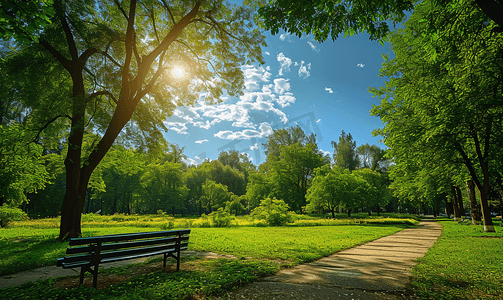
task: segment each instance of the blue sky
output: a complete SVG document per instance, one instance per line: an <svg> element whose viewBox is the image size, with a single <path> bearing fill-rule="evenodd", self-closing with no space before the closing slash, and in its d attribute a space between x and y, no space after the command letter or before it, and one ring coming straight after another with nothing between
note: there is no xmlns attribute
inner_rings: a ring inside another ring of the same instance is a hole
<svg viewBox="0 0 503 300"><path fill-rule="evenodd" d="M379 141L379 137L372 137L372 130L383 126L379 118L370 116L369 112L373 104L379 104L379 99L372 97L367 87L382 86L385 79L377 76L382 65L382 53L392 53L387 43L382 46L377 42L369 40L366 33L319 44L310 36L300 38L283 33L273 36L266 32L268 47L262 48L266 64L243 66L246 87L243 96L224 98L220 104L210 106L200 102L193 107L183 107L176 110L174 115L165 122L169 129L165 136L169 142L184 147L188 163L201 163L205 158L216 159L221 151L233 150L248 153L251 160L257 165L266 161L262 145L273 129L300 125L308 135L311 131L317 135L319 148L327 152L333 153L332 140L338 141L342 130L352 135L358 146L367 143L385 147Z"/></svg>

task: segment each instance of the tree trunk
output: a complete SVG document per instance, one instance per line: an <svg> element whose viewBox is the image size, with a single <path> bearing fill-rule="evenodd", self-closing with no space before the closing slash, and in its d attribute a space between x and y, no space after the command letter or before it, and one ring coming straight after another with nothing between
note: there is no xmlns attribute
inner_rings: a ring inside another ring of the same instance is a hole
<svg viewBox="0 0 503 300"><path fill-rule="evenodd" d="M472 180L468 180L467 182L466 180L466 186L468 195L470 202L470 213L472 220L472 224L476 226L477 222L481 222L481 216L480 209L477 203L475 193L475 186Z"/></svg>
<svg viewBox="0 0 503 300"><path fill-rule="evenodd" d="M351 216L351 209L349 209L347 210L348 216L349 219Z"/></svg>
<svg viewBox="0 0 503 300"><path fill-rule="evenodd" d="M466 213L464 207L462 196L461 189L457 186L455 187L457 196L457 201L459 206L460 214L461 217L466 216Z"/></svg>
<svg viewBox="0 0 503 300"><path fill-rule="evenodd" d="M334 208L331 209L332 218L335 219L335 215Z"/></svg>
<svg viewBox="0 0 503 300"><path fill-rule="evenodd" d="M454 221L458 221L462 218L461 217L459 209L458 201L455 187L453 186L451 186L452 196L452 204L454 215Z"/></svg>
<svg viewBox="0 0 503 300"><path fill-rule="evenodd" d="M480 195L482 211L482 215L484 223L484 232L495 232L494 226L492 220L490 213L487 199L489 187L489 183L483 185L482 189L479 189L479 195Z"/></svg>
<svg viewBox="0 0 503 300"><path fill-rule="evenodd" d="M86 185L71 189L67 188L63 202L61 210L61 218L60 233L59 240L65 240L72 237L81 237L81 213L82 213L85 200L86 190Z"/></svg>
<svg viewBox="0 0 503 300"><path fill-rule="evenodd" d="M453 214L453 210L452 203L448 201L448 197L447 194L444 193L444 198L446 209L445 209L446 211L445 212L449 218Z"/></svg>
<svg viewBox="0 0 503 300"><path fill-rule="evenodd" d="M380 216L380 207L378 203L377 206L377 215Z"/></svg>

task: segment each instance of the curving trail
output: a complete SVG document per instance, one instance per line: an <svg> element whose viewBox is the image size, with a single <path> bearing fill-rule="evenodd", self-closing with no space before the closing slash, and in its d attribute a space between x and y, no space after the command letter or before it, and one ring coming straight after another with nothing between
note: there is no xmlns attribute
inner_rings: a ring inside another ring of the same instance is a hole
<svg viewBox="0 0 503 300"><path fill-rule="evenodd" d="M431 220L423 220L417 228L410 228L399 232L373 241L369 243L338 252L332 255L307 264L297 266L290 269L283 269L273 276L269 277L226 294L222 299L366 299L402 299L405 291L405 285L409 282L410 271L415 264L418 257L422 257L435 242L442 232L442 226Z"/></svg>

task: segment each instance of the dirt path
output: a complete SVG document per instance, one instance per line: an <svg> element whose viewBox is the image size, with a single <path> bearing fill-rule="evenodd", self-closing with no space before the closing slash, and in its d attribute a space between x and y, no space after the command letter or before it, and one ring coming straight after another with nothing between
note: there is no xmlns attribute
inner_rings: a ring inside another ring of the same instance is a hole
<svg viewBox="0 0 503 300"><path fill-rule="evenodd" d="M338 252L334 254L311 263L300 265L290 269L283 269L275 275L228 293L223 299L364 299L403 299L402 295L409 280L410 272L418 257L422 257L440 236L442 229L441 225L433 221L424 220L417 228L406 229L395 234L381 238L369 243Z"/></svg>

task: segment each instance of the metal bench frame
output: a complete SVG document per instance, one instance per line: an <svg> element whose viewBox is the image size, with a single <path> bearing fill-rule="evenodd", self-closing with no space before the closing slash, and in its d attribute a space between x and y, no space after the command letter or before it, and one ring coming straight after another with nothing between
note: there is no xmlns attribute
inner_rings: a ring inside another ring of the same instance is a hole
<svg viewBox="0 0 503 300"><path fill-rule="evenodd" d="M114 262L163 254L163 267L166 268L166 260L169 256L177 260L177 272L180 267L180 251L187 249L190 229L179 230L150 232L121 234L81 238L72 238L66 252L67 256L57 259L57 266L65 268L73 268L80 267L80 285L84 284L83 283L85 272L90 272L93 276L93 287L97 288L97 277L99 264Z"/></svg>

